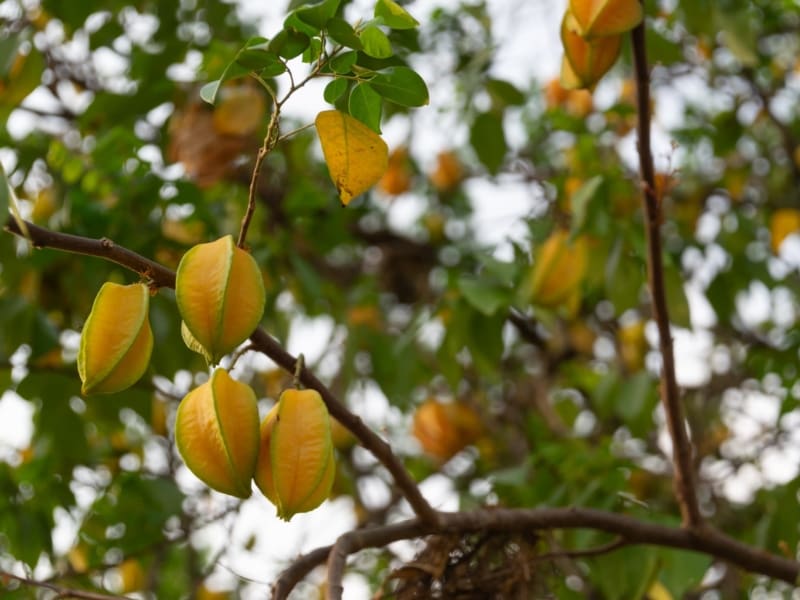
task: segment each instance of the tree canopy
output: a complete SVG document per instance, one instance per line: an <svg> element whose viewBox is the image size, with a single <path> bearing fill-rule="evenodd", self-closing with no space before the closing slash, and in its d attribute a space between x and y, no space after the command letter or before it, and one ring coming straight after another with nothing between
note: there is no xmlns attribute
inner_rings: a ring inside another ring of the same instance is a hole
<svg viewBox="0 0 800 600"><path fill-rule="evenodd" d="M798 580L800 415L800 12L791 0L566 1L549 20L550 2L431 2L327 0L265 8L213 0L4 1L0 4L0 206L8 215L0 242L0 504L0 587L4 598L72 597L215 598L297 597L466 598L724 598L789 596ZM502 9L532 21L527 58L510 70L501 52L511 41L496 19ZM543 79L529 63L547 55L563 56L561 71ZM269 27L252 16L258 9L272 16Z"/></svg>

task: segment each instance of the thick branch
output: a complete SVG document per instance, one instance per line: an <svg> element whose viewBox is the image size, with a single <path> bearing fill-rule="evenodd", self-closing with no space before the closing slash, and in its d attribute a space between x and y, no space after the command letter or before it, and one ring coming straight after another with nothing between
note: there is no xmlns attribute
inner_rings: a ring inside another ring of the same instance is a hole
<svg viewBox="0 0 800 600"><path fill-rule="evenodd" d="M507 533L518 533L524 530L591 529L619 536L626 545L652 545L687 550L709 555L746 570L766 575L772 578L794 583L800 573L800 563L764 552L737 541L709 527L700 532L682 528L669 527L610 512L587 508L498 509L487 508L468 512L439 513L440 526L424 524L418 518L390 525L346 533L332 546L318 549L301 557L279 577L273 590L273 600L286 598L292 586L328 557L329 599L340 598L341 580L347 556L368 547L383 547L392 542L434 534Z"/></svg>
<svg viewBox="0 0 800 600"><path fill-rule="evenodd" d="M643 22L632 31L633 56L636 77L638 120L637 124L640 173L643 183L643 200L646 224L649 286L654 316L659 334L659 347L662 359L661 398L672 443L676 497L680 506L684 525L688 527L698 527L702 522L696 492L694 473L692 463L692 447L688 436L676 379L673 346L666 298L660 228L662 220L661 204L656 188L655 173L650 140L650 119L649 69L647 62L645 43L645 24Z"/></svg>
<svg viewBox="0 0 800 600"><path fill-rule="evenodd" d="M438 514L423 497L416 483L386 442L365 425L359 417L350 412L312 372L304 368L300 374L300 381L307 387L318 391L327 405L329 412L358 438L364 448L370 451L392 475L396 483L416 514L425 521L435 522ZM147 277L158 287L175 288L175 272L105 238L93 239L51 231L26 221L30 241L38 248L53 248L69 252L99 257L111 261ZM259 327L251 336L252 345L290 373L294 373L296 358L290 354L273 338ZM5 229L19 236L23 235L14 219L9 218Z"/></svg>
<svg viewBox="0 0 800 600"><path fill-rule="evenodd" d="M26 221L29 238L35 248L50 248L72 253L98 257L118 264L150 280L156 287L175 288L175 273L169 269L128 249L118 245L108 238L93 239L59 232L55 232ZM20 237L25 237L15 219L9 217L5 226L6 230Z"/></svg>

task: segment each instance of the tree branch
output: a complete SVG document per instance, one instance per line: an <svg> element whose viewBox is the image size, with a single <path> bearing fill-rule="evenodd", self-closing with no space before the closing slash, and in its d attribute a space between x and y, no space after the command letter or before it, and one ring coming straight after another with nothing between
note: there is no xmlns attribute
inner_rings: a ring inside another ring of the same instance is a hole
<svg viewBox="0 0 800 600"><path fill-rule="evenodd" d="M700 532L683 528L670 527L648 522L629 516L594 509L572 507L567 508L505 509L486 508L468 512L439 513L440 524L436 526L413 519L390 525L349 532L341 536L334 545L320 548L298 558L295 563L280 575L273 589L273 600L284 599L296 583L328 557L328 599L335 600L341 597L341 581L347 556L368 547L381 547L398 540L415 538L433 534L518 533L525 530L576 529L591 529L621 536L625 545L652 545L692 551L709 555L741 568L794 584L800 572L800 563L759 550L737 541L709 527ZM609 551L610 546L591 550L589 554ZM620 545L623 541L611 542Z"/></svg>
<svg viewBox="0 0 800 600"><path fill-rule="evenodd" d="M318 391L326 404L330 413L357 437L364 448L371 452L389 472L416 514L426 522L435 523L438 515L422 495L416 483L386 442L363 423L359 417L350 412L312 372L304 367L300 373L300 381L307 387ZM93 239L52 231L26 222L28 230L28 238L36 248L52 248L74 253L104 258L145 276L157 287L175 288L175 272L132 251L117 245L107 238ZM250 337L252 345L290 373L294 373L297 359L290 354L273 338L259 327ZM24 237L15 220L9 217L5 229L16 235Z"/></svg>
<svg viewBox="0 0 800 600"><path fill-rule="evenodd" d="M87 600L118 600L122 599L127 600L128 596L113 595L102 593L92 592L64 587L48 582L39 581L15 575L4 571L0 571L0 583L7 584L11 580L16 581L27 586L36 587L49 590L56 593L58 598L73 598Z"/></svg>
<svg viewBox="0 0 800 600"><path fill-rule="evenodd" d="M649 286L654 316L659 334L659 348L662 358L661 399L673 448L674 476L676 497L680 506L684 527L698 527L703 523L697 498L692 458L692 449L687 430L676 379L673 347L665 289L660 226L662 221L662 209L656 188L655 173L650 140L650 119L649 69L647 61L645 42L645 21L632 30L632 41L637 94L637 114L638 151L641 177L643 181L643 200L646 223Z"/></svg>

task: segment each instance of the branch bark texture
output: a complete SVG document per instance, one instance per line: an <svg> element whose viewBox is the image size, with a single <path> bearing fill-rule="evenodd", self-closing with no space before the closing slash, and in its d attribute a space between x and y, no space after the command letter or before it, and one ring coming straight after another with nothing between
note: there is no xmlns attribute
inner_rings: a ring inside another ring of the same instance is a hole
<svg viewBox="0 0 800 600"><path fill-rule="evenodd" d="M648 269L648 280L654 319L657 325L659 336L659 348L662 360L661 387L661 399L673 448L674 477L676 498L680 506L684 525L688 527L699 527L702 522L697 496L692 457L692 446L690 442L676 379L674 354L666 295L661 234L662 208L656 184L650 137L650 79L645 40L645 21L632 30L632 40L637 96L637 145L641 176L643 183L643 201L646 226Z"/></svg>
<svg viewBox="0 0 800 600"><path fill-rule="evenodd" d="M427 524L417 518L389 525L344 533L334 545L320 548L300 557L279 577L273 589L273 600L284 600L296 583L327 559L328 571L328 599L335 600L341 597L341 583L347 556L367 548L384 546L392 542L435 534L504 533L517 533L524 530L587 529L601 531L619 536L613 545L652 545L692 551L709 555L738 567L794 584L800 572L800 563L765 552L737 541L709 527L700 532L684 528L670 527L644 521L634 517L594 509L574 508L501 509L486 508L467 512L439 513L439 525Z"/></svg>

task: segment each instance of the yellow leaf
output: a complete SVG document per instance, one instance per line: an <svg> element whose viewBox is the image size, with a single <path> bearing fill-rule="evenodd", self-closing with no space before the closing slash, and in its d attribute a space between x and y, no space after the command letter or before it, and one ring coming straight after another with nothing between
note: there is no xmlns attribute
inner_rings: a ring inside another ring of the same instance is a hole
<svg viewBox="0 0 800 600"><path fill-rule="evenodd" d="M352 198L366 191L380 179L388 165L388 147L381 137L361 122L340 111L332 110L319 113L315 122L322 146L324 157L332 179L336 186L342 203L346 206Z"/></svg>

